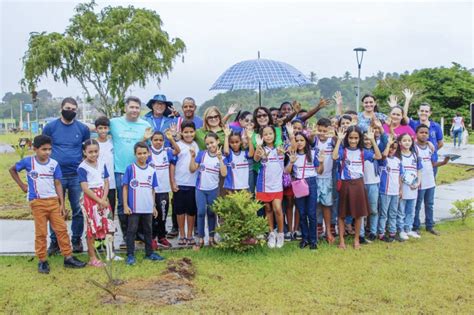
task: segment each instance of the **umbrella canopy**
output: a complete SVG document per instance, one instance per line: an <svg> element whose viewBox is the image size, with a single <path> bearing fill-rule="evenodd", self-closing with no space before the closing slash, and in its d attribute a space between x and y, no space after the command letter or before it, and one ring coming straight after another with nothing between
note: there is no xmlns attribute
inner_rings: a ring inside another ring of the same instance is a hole
<svg viewBox="0 0 474 315"><path fill-rule="evenodd" d="M255 59L240 62L234 65L224 72L211 87L210 90L218 90L261 89L271 89L276 88L300 86L313 83L308 79L302 73L292 66L286 63L267 59Z"/></svg>
<svg viewBox="0 0 474 315"><path fill-rule="evenodd" d="M277 61L258 58L260 59L249 60L240 62L234 65L224 72L211 87L210 90L235 90L244 89L259 90L259 102L261 106L261 90L288 87L302 86L313 83L307 78L302 73L292 66L286 63Z"/></svg>

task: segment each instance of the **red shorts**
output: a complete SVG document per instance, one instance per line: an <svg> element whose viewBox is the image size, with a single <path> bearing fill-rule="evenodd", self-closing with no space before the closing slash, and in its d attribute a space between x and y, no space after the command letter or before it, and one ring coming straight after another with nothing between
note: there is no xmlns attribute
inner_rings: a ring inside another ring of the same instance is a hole
<svg viewBox="0 0 474 315"><path fill-rule="evenodd" d="M283 198L283 192L257 192L256 195L256 199L263 202L270 202L276 199L282 200Z"/></svg>
<svg viewBox="0 0 474 315"><path fill-rule="evenodd" d="M284 189L283 194L285 196L294 197L294 194L291 186L289 187Z"/></svg>

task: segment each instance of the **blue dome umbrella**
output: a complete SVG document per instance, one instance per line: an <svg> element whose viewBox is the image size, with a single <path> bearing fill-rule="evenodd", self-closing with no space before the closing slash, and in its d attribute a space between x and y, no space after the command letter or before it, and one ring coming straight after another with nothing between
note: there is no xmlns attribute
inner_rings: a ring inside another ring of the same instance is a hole
<svg viewBox="0 0 474 315"><path fill-rule="evenodd" d="M230 90L230 91L243 89L254 90L258 89L259 101L259 106L261 106L261 90L288 87L293 87L306 85L312 83L309 79L298 70L292 66L286 63L272 60L257 58L259 59L248 60L240 62L232 66L223 73L211 87L210 90Z"/></svg>

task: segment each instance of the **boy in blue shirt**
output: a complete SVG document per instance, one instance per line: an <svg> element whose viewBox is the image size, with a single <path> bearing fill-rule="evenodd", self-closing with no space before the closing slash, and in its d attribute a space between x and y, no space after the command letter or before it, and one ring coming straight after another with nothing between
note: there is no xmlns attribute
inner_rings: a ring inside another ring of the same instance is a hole
<svg viewBox="0 0 474 315"><path fill-rule="evenodd" d="M154 205L155 199L155 189L157 186L157 181L155 169L147 164L147 160L150 154L147 144L143 142L137 142L134 147L134 151L136 158L136 162L128 166L123 176L122 182L123 186L123 196L124 212L128 217L128 224L126 240L127 242L127 259L126 263L129 265L134 265L136 261L134 256L135 246L135 239L137 232L140 221L143 228L145 244L145 258L154 261L161 261L165 259L152 251L152 216L157 217L158 213Z"/></svg>
<svg viewBox="0 0 474 315"><path fill-rule="evenodd" d="M82 268L87 264L80 261L73 256L66 224L63 217L67 214L65 209L63 191L61 183L62 173L57 161L50 157L52 149L52 141L50 137L42 135L34 137L33 144L35 155L27 157L21 160L9 169L11 175L23 192L27 193L35 224L35 253L39 260L38 268L38 272L47 274L51 271L47 259L47 225L49 221L53 230L56 234L61 252L64 257L64 266L70 268ZM27 185L21 180L18 173L25 169L27 173Z"/></svg>

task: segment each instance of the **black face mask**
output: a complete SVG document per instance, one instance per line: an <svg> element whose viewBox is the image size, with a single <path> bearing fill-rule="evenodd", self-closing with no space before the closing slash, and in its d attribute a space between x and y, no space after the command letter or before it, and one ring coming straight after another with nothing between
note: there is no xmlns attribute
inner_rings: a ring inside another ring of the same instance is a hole
<svg viewBox="0 0 474 315"><path fill-rule="evenodd" d="M76 112L71 110L64 110L64 108L61 112L62 117L67 121L72 121L76 116Z"/></svg>

